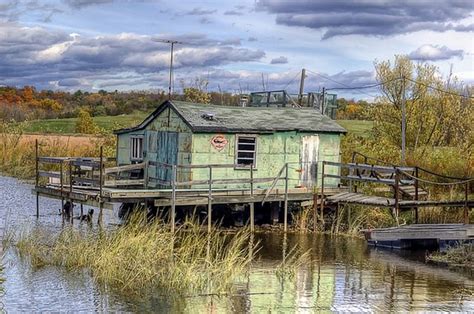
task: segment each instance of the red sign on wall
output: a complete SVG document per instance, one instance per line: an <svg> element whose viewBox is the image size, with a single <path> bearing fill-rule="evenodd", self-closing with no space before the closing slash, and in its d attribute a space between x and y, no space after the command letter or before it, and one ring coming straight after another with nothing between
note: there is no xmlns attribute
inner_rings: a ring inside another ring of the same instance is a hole
<svg viewBox="0 0 474 314"><path fill-rule="evenodd" d="M216 149L219 151L220 151L225 148L225 147L228 143L228 141L225 137L224 135L218 134L219 135L215 135L211 140L211 145Z"/></svg>

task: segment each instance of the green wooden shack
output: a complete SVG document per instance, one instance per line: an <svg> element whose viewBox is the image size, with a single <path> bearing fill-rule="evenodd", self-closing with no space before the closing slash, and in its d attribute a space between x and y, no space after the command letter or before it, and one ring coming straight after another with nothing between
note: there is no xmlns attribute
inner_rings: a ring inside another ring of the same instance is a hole
<svg viewBox="0 0 474 314"><path fill-rule="evenodd" d="M117 162L119 166L145 162L147 166L142 174L147 177L147 188L167 188L172 175L168 165L193 165L224 164L233 166L214 170L213 179L223 178L228 179L248 178L251 167L255 178L275 177L286 163L290 164L290 186L295 187L312 187L321 182L321 160L340 162L340 140L346 130L328 117L323 115L313 108L270 107L229 107L170 100L163 103L141 123L135 127L117 130ZM209 176L207 168L180 168L176 180L183 182L207 180ZM338 186L338 179L325 179L325 186ZM226 188L225 184L213 188ZM188 188L199 188L198 184Z"/></svg>

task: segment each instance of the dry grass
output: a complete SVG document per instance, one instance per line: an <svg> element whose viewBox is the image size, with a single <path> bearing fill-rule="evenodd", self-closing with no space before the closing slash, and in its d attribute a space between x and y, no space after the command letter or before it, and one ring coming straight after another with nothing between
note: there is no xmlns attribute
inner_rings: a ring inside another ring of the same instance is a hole
<svg viewBox="0 0 474 314"><path fill-rule="evenodd" d="M449 248L446 252L436 252L428 256L428 260L444 263L454 266L461 266L465 267L474 268L474 244L467 244Z"/></svg>
<svg viewBox="0 0 474 314"><path fill-rule="evenodd" d="M23 134L27 124L15 124L0 122L0 172L12 176L22 178L31 178L34 176L35 158L35 139L39 140L39 156L88 156L93 157L99 155L100 146L104 146L104 154L107 156L113 156L115 152L115 138L109 134L103 134L100 136L94 136L89 138L69 136L35 136Z"/></svg>
<svg viewBox="0 0 474 314"><path fill-rule="evenodd" d="M72 270L85 268L90 270L95 280L123 293L136 295L152 288L159 288L163 293L178 294L203 291L211 286L214 293L225 293L240 275L244 273L251 260L248 248L250 233L248 229L244 229L233 235L226 234L214 228L210 234L203 232L201 226L193 221L186 221L174 235L162 221L147 223L142 215L133 215L129 223L114 230L97 234L82 232L68 227L54 237L38 228L20 235L15 242L20 256L30 261L33 268L48 265L62 266Z"/></svg>

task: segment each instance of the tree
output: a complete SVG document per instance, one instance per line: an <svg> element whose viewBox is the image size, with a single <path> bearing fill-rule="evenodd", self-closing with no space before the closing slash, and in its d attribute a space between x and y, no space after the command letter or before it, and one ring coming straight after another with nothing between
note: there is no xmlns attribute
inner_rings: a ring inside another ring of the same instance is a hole
<svg viewBox="0 0 474 314"><path fill-rule="evenodd" d="M184 97L186 101L198 103L202 103L209 104L212 96L207 92L208 81L201 78L195 78L193 82L191 87L186 87L184 80L180 81L183 88Z"/></svg>
<svg viewBox="0 0 474 314"><path fill-rule="evenodd" d="M78 114L78 119L76 123L75 131L78 133L87 134L94 134L99 132L99 128L93 120L90 114L87 110L80 108Z"/></svg>
<svg viewBox="0 0 474 314"><path fill-rule="evenodd" d="M461 84L450 76L446 79L443 79L437 67L426 63L414 63L406 56L396 56L393 64L389 61L375 62L377 80L382 83L381 87L382 97L378 99L379 104L374 111L375 117L375 124L374 131L376 136L384 138L394 145L401 147L401 114L403 93L405 93L407 118L406 135L406 142L407 152L411 150L413 152L422 147L462 145L469 149L473 144L474 107L471 98L459 96L462 91Z"/></svg>

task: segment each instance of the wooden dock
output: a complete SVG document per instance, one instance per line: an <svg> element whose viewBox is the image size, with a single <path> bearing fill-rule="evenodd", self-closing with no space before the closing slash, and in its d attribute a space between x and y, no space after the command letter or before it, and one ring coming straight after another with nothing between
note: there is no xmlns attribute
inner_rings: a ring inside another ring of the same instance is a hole
<svg viewBox="0 0 474 314"><path fill-rule="evenodd" d="M471 192L471 183L474 182L474 178L459 178L438 174L422 168L393 165L378 165L368 164L370 158L361 154L364 158L364 163L357 163L355 157L359 153L354 153L352 163L345 163L322 161L322 173L321 194L324 201L320 203L321 211L327 206L337 206L341 204L353 204L394 209L395 218L398 222L399 212L407 210L415 210L415 222L418 223L418 207L464 207L464 223L469 224L469 210L474 208L474 198ZM458 188L464 192L463 199L428 199L429 195L426 186L442 186ZM392 192L391 196L383 195L368 195L357 191L357 183L368 184L378 184L390 187L385 194ZM329 195L325 193L324 182L326 178L335 178L348 183L348 191ZM336 172L327 173L327 168L337 168Z"/></svg>
<svg viewBox="0 0 474 314"><path fill-rule="evenodd" d="M364 233L369 245L377 247L382 247L400 249L427 248L425 247L444 249L449 246L456 245L460 243L474 243L474 224L414 224L412 225L406 225L398 227L386 228L370 230L365 230Z"/></svg>

